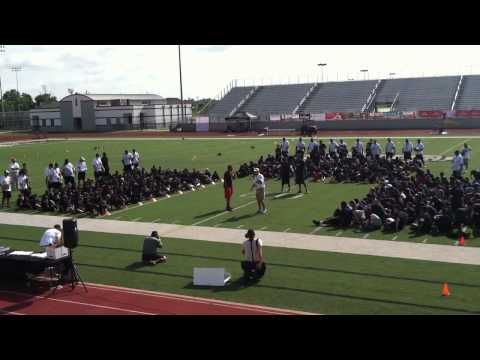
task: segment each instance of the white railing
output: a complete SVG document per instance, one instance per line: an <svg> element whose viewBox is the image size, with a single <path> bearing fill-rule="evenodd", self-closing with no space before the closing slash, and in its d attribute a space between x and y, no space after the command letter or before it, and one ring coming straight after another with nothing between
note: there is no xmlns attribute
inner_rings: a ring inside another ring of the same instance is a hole
<svg viewBox="0 0 480 360"><path fill-rule="evenodd" d="M309 97L310 95L315 89L318 85L318 83L315 83L307 92L303 98L300 101L297 105L292 112L292 114L296 114L298 110Z"/></svg>
<svg viewBox="0 0 480 360"><path fill-rule="evenodd" d="M229 116L233 116L238 110L239 109L244 105L246 101L248 101L259 88L259 86L257 86L251 90L235 107L229 114Z"/></svg>
<svg viewBox="0 0 480 360"><path fill-rule="evenodd" d="M456 91L454 97L451 107L452 112L453 111L456 104L457 99L460 91L461 90L461 86L463 81L463 75L461 75L461 76L458 83Z"/></svg>
<svg viewBox="0 0 480 360"><path fill-rule="evenodd" d="M393 112L397 102L398 102L399 97L399 93L398 91L392 103L390 108L390 112Z"/></svg>
<svg viewBox="0 0 480 360"><path fill-rule="evenodd" d="M370 93L369 97L367 98L366 102L363 106L361 110L362 113L368 110L370 107L376 96L376 92L378 88L382 81L381 79L379 80L378 80L374 88Z"/></svg>

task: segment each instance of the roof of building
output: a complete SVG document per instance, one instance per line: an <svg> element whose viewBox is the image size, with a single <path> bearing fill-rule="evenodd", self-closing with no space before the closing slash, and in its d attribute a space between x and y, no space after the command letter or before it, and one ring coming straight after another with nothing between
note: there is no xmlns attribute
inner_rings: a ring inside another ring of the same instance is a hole
<svg viewBox="0 0 480 360"><path fill-rule="evenodd" d="M164 98L158 95L154 94L92 94L75 94L69 95L65 97L59 101L63 101L69 97L75 95L81 95L87 97L92 100L95 101L121 100L163 100Z"/></svg>

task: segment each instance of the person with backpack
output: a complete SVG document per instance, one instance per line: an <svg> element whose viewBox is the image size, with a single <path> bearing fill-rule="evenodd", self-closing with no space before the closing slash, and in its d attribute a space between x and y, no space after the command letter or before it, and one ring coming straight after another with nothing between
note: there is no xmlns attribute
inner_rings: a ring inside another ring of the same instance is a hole
<svg viewBox="0 0 480 360"><path fill-rule="evenodd" d="M245 235L245 237L248 239L243 242L242 249L242 253L245 259L241 262L241 266L244 272L244 280L257 280L263 277L266 271L266 267L263 255L262 242L260 238L255 239L256 234L253 229L249 229Z"/></svg>

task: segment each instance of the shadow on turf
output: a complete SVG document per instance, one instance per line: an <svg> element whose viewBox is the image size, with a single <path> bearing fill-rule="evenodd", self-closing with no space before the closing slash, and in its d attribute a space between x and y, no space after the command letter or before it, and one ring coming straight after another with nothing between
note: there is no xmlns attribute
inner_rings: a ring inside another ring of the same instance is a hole
<svg viewBox="0 0 480 360"><path fill-rule="evenodd" d="M194 217L194 219L198 219L203 218L209 216L216 215L220 213L222 213L226 210L214 210L216 211L211 211L211 212L198 215Z"/></svg>
<svg viewBox="0 0 480 360"><path fill-rule="evenodd" d="M435 284L440 284L444 282L442 279L436 280L413 278L399 276L351 271L345 270L299 265L276 263L268 262L268 266L274 266L287 268L325 272L337 273L378 278L396 280L401 280L426 283ZM230 258L210 256L179 253L165 251L163 254L172 257L176 256L202 259L234 262L239 264L240 260L237 258ZM127 248L101 246L97 245L89 245L83 244L79 247L91 248L95 249L119 251L138 253L142 253L142 250L131 249ZM473 284L454 282L448 282L452 285L476 288L480 288L480 284ZM32 242L38 243L38 240L2 236L3 239L7 239L19 241ZM143 266L138 266L134 263L127 266L124 270L135 271ZM156 272L146 271L146 273L159 274ZM146 267L150 267L150 265L145 265Z"/></svg>

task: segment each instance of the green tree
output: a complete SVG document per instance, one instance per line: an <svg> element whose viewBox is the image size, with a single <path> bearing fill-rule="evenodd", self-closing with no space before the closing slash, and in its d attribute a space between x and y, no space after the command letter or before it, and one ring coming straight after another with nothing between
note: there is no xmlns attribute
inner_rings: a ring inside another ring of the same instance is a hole
<svg viewBox="0 0 480 360"><path fill-rule="evenodd" d="M20 94L14 89L6 91L3 95L3 103L5 111L28 111L34 107L34 103L32 98L30 94L24 93Z"/></svg>
<svg viewBox="0 0 480 360"><path fill-rule="evenodd" d="M42 93L44 94L37 95L34 100L35 100L35 105L36 107L40 107L42 105L49 104L57 102L57 98L48 93Z"/></svg>

